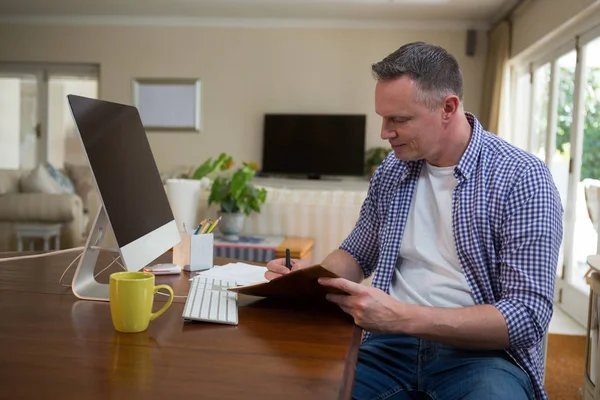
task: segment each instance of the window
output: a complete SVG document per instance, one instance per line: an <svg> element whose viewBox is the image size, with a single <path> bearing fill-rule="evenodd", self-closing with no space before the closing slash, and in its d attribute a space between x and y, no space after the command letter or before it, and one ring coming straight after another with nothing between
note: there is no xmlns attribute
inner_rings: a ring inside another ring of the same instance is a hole
<svg viewBox="0 0 600 400"><path fill-rule="evenodd" d="M530 150L544 161L545 155L546 136L548 120L548 107L550 91L550 63L547 63L533 72L533 109L531 125L531 139Z"/></svg>
<svg viewBox="0 0 600 400"><path fill-rule="evenodd" d="M563 309L581 323L585 323L588 289L584 276L587 270L586 258L597 251L599 217L592 219L594 215L586 198L586 188L597 184L600 193L600 64L598 55L586 60L588 54L600 54L600 39L577 49L574 43L557 50L538 60L533 60L519 69L530 71L514 80L514 107L511 112L514 117L515 133L525 132L526 138L520 140L526 144L526 149L544 161L548 167L559 192L564 211L563 226L563 238L557 268L557 290L562 292L561 298ZM530 112L522 105L528 101ZM513 136L513 142L518 146L517 138ZM597 211L600 216L600 203Z"/></svg>

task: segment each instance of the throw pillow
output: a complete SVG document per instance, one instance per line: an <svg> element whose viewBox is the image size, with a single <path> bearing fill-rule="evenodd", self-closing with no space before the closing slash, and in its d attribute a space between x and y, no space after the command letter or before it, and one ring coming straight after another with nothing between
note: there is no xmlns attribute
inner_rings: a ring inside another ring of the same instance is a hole
<svg viewBox="0 0 600 400"><path fill-rule="evenodd" d="M61 193L70 194L75 194L75 188L73 184L69 178L63 173L55 168L49 163L45 163L44 166L48 171L51 177L54 179L61 189Z"/></svg>
<svg viewBox="0 0 600 400"><path fill-rule="evenodd" d="M24 174L20 182L20 187L22 192L31 193L36 193L59 194L63 193L61 186L53 179L45 165L40 164L28 174Z"/></svg>

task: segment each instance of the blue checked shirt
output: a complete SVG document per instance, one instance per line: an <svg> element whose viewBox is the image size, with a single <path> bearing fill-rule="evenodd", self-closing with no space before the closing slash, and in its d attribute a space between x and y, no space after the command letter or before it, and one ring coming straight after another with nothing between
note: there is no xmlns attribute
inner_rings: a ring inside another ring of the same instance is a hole
<svg viewBox="0 0 600 400"><path fill-rule="evenodd" d="M542 341L553 313L553 298L559 250L562 239L562 207L559 195L549 171L543 162L531 154L514 147L493 134L485 131L473 115L465 113L473 129L471 141L455 169L457 184L453 194L453 229L458 257L476 304L492 304L502 313L508 327L510 346L507 352L530 377L537 399L547 399L542 380L543 372L543 358ZM374 174L357 222L353 230L340 247L354 257L368 278L375 271L372 285L388 293L396 264L414 190L424 161L402 162L391 153ZM365 332L363 340L368 340L372 333Z"/></svg>

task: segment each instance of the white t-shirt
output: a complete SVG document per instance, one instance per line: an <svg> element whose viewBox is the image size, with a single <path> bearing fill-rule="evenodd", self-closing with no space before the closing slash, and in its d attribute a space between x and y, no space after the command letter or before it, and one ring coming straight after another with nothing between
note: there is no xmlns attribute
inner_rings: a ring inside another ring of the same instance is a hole
<svg viewBox="0 0 600 400"><path fill-rule="evenodd" d="M475 305L468 283L465 278L458 258L453 234L452 215L452 197L457 181L453 174L455 167L435 167L425 162L418 180L404 232L395 271L389 293L398 300L405 303L439 307L463 307Z"/></svg>

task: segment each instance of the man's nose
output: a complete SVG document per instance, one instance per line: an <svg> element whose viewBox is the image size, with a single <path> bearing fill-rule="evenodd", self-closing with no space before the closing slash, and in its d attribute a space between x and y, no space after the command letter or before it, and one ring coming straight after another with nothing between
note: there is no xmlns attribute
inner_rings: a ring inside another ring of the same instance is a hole
<svg viewBox="0 0 600 400"><path fill-rule="evenodd" d="M381 139L386 140L393 138L394 138L398 135L397 134L395 131L395 130L387 128L384 124L381 129L381 135L380 133Z"/></svg>

